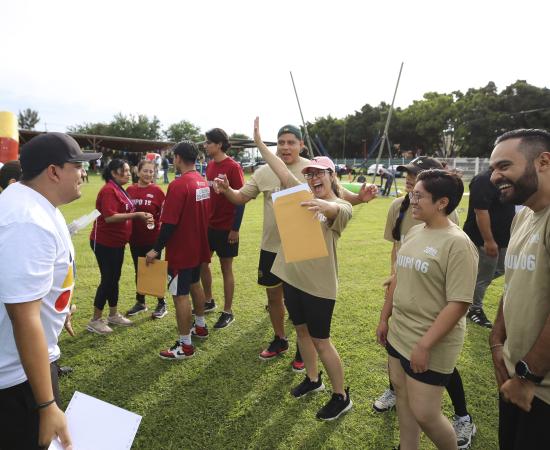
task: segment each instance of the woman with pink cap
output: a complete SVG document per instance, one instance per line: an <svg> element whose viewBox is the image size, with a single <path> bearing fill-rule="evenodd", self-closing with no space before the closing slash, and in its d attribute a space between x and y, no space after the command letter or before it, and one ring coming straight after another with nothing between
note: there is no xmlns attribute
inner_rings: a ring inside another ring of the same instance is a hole
<svg viewBox="0 0 550 450"><path fill-rule="evenodd" d="M283 281L285 304L296 330L298 343L306 369L305 379L291 390L292 396L299 398L311 393L321 391L325 388L318 370L318 355L327 371L333 389L332 398L317 412L317 418L323 420L334 420L352 408L352 402L349 396L349 388L344 389L344 376L342 364L338 353L330 339L330 327L338 286L337 273L336 246L338 239L352 216L352 207L350 203L340 198L340 189L335 171L335 164L327 157L316 157L302 171L314 198L300 205L316 213L320 220L323 234L329 253L327 257L293 263L286 263L282 247L278 252L271 271ZM261 140L259 129L259 119L255 118L254 135L255 142L263 157L280 180L283 187L287 188L301 184L288 169L282 160L270 151ZM226 180L216 179L217 188L223 191L227 188ZM375 186L368 186L370 198L375 196L377 190Z"/></svg>

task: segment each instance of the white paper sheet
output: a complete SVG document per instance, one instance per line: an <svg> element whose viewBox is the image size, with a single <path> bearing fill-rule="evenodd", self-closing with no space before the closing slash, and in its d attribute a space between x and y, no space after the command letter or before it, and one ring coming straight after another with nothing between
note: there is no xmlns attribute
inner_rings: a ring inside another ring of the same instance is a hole
<svg viewBox="0 0 550 450"><path fill-rule="evenodd" d="M141 421L142 417L136 414L85 394L75 391L66 411L68 426L72 441L73 450L130 450ZM58 440L54 440L48 450L64 450Z"/></svg>
<svg viewBox="0 0 550 450"><path fill-rule="evenodd" d="M303 183L296 186L272 193L272 201L274 202L280 197L288 195L296 192L305 191L310 191L309 187L307 183Z"/></svg>

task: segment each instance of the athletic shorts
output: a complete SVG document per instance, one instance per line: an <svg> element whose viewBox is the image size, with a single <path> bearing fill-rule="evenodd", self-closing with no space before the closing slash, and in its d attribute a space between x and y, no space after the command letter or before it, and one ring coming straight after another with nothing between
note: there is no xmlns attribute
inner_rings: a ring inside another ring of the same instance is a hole
<svg viewBox="0 0 550 450"><path fill-rule="evenodd" d="M267 288L272 288L281 285L282 280L275 275L271 271L272 267L277 254L272 252L267 251L262 249L260 252L260 256L258 270L258 284Z"/></svg>
<svg viewBox="0 0 550 450"><path fill-rule="evenodd" d="M453 373L446 374L430 370L420 373L413 372L409 361L403 356L387 341L386 348L389 356L399 359L402 367L408 376L416 380L429 385L440 386L447 386Z"/></svg>
<svg viewBox="0 0 550 450"><path fill-rule="evenodd" d="M295 326L306 324L311 337L321 339L328 339L330 336L330 330L333 311L335 304L335 300L317 297L300 290L292 286L285 282L283 282L284 301L289 314L290 319Z"/></svg>
<svg viewBox="0 0 550 450"><path fill-rule="evenodd" d="M182 269L178 271L168 269L168 292L174 296L178 296L189 295L190 291L190 286L200 281L200 274L201 264L193 268Z"/></svg>
<svg viewBox="0 0 550 450"><path fill-rule="evenodd" d="M208 239L211 252L215 252L220 258L230 258L238 256L239 242L231 244L228 241L229 230L219 230L208 228Z"/></svg>

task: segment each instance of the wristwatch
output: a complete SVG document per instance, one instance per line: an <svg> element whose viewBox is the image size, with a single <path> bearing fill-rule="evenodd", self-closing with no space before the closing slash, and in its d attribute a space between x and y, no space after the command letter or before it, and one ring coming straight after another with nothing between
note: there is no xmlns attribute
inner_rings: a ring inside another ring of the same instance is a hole
<svg viewBox="0 0 550 450"><path fill-rule="evenodd" d="M535 375L530 371L529 367L525 361L520 360L515 364L515 369L516 375L520 378L525 379L531 381L536 384L540 384L543 381L544 377Z"/></svg>

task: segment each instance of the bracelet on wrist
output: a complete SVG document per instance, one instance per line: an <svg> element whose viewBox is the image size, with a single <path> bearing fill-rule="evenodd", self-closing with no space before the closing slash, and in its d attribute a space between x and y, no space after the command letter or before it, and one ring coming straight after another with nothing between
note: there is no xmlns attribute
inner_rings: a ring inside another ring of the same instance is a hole
<svg viewBox="0 0 550 450"><path fill-rule="evenodd" d="M505 344L493 344L495 345L491 345L490 348L491 351L496 348L501 347L505 346L503 345Z"/></svg>
<svg viewBox="0 0 550 450"><path fill-rule="evenodd" d="M43 409L49 406L55 402L55 398L51 400L43 403L38 404L36 407L37 410Z"/></svg>

